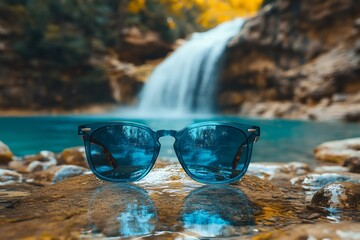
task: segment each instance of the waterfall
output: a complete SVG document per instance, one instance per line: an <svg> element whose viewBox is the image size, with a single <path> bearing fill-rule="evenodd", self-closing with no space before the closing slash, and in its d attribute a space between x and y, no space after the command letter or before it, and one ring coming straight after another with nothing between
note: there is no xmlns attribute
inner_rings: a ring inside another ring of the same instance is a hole
<svg viewBox="0 0 360 240"><path fill-rule="evenodd" d="M245 20L239 18L234 20L224 23L206 32L200 33L194 33L189 40L175 51L158 66L155 69L149 78L140 95L139 107L141 112L149 113L160 112L184 113L199 112L206 113L214 110L217 79L222 68L223 58L227 43L233 37L238 34Z"/></svg>

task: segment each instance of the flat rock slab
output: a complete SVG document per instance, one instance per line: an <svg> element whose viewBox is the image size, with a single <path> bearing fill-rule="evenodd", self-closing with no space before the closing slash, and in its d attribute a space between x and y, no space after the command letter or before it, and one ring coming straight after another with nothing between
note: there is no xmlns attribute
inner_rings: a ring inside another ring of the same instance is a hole
<svg viewBox="0 0 360 240"><path fill-rule="evenodd" d="M107 237L123 238L142 237L148 239L203 238L216 237L274 239L284 233L275 229L282 229L286 232L291 232L291 228L311 223L315 226L331 222L359 221L359 211L342 209L335 213L329 209L321 207L311 207L309 197L301 184L292 184L293 178L304 179L312 173L302 175L309 171L307 167L300 164L277 165L273 164L255 165L241 181L230 185L204 185L191 180L182 169L179 164L160 161L150 173L141 181L130 184L115 184L102 181L89 174L73 177L52 185L40 185L33 182L4 184L0 193L0 239L97 239ZM337 230L360 233L347 228L342 229L341 225L333 224L341 227ZM350 174L355 180L358 174ZM286 239L299 239L295 237Z"/></svg>
<svg viewBox="0 0 360 240"><path fill-rule="evenodd" d="M34 187L28 191L24 189L25 184L11 185L5 185L3 190L9 194L7 198L0 195L0 199L3 203L0 213L0 225L1 239L44 238L64 238L130 237L141 236L152 239L170 239L187 236L204 238L211 237L251 236L277 228L300 223L312 213L308 211L302 195L287 191L281 190L270 183L255 176L246 176L241 182L231 185L205 185L197 183L188 178L178 164L159 164L148 176L139 182L131 184L116 184L100 181L91 174L74 177L50 186L40 187ZM9 197L12 193L16 194L14 198ZM20 190L16 189L20 186L24 187Z"/></svg>

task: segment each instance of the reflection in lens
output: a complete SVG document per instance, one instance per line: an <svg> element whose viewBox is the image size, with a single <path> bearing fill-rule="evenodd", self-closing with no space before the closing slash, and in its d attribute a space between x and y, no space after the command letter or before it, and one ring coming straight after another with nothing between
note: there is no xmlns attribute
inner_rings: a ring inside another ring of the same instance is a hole
<svg viewBox="0 0 360 240"><path fill-rule="evenodd" d="M153 233L158 219L156 209L152 201L144 190L135 186L124 184L113 184L98 188L93 197L89 207L89 218L88 223L90 227L90 232L94 235L99 234L108 237L126 237L147 235L148 234Z"/></svg>
<svg viewBox="0 0 360 240"><path fill-rule="evenodd" d="M101 128L97 130L91 135L90 142L90 151L91 161L97 173L108 178L119 180L136 180L142 176L148 170L151 165L155 150L155 141L151 133L144 129L139 127L133 126L114 125Z"/></svg>
<svg viewBox="0 0 360 240"><path fill-rule="evenodd" d="M182 216L183 227L187 230L203 237L223 237L235 235L238 227L254 225L254 212L258 210L258 209L247 197L241 190L225 186L205 186L193 192L187 197L183 207Z"/></svg>
<svg viewBox="0 0 360 240"><path fill-rule="evenodd" d="M208 182L212 182L227 181L237 177L241 174L247 161L249 153L251 151L252 145L248 143L246 135L239 129L227 126L204 126L191 129L183 134L180 141L180 155L189 171L196 179Z"/></svg>

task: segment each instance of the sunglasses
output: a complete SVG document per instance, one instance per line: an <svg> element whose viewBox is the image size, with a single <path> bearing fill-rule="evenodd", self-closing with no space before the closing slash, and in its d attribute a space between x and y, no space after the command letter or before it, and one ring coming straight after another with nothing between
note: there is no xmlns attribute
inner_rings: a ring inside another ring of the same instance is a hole
<svg viewBox="0 0 360 240"><path fill-rule="evenodd" d="M245 173L250 163L253 145L260 137L260 127L232 122L222 122L212 121L192 124L179 131L173 130L161 130L155 131L144 125L132 122L122 122L96 123L78 126L78 134L83 136L88 164L95 175L100 179L115 182L131 182L140 180L148 174L155 163L161 147L159 138L166 136L171 136L175 138L174 149L178 159L184 170L193 179L204 184L229 183L239 180Z"/></svg>

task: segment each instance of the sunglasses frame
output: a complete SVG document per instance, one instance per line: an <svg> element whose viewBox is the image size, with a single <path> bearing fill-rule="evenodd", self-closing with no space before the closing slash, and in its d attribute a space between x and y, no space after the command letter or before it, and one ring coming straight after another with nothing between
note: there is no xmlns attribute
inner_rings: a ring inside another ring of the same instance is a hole
<svg viewBox="0 0 360 240"><path fill-rule="evenodd" d="M224 184L234 182L240 180L246 172L250 162L252 153L253 143L257 142L260 136L260 127L252 125L237 123L238 122L209 121L201 122L192 124L178 131L176 130L158 130L156 131L143 124L129 121L116 121L114 122L92 123L78 126L78 134L83 137L88 165L95 175L95 176L102 180L113 182L131 182L138 181L145 177L151 170L155 164L159 154L161 146L159 139L166 136L171 136L175 138L175 141L173 147L179 162L186 173L194 180L206 184ZM180 141L184 133L185 133L194 128L202 127L205 126L224 126L240 130L246 137L247 144L249 147L249 151L247 151L247 157L242 171L237 177L223 181L208 181L200 179L193 175L187 167L181 155L181 150ZM93 133L102 128L112 126L116 126L121 125L137 127L145 130L151 135L154 141L154 154L150 163L145 172L134 180L132 179L116 179L108 178L98 173L91 159L90 144L91 144L90 140Z"/></svg>

